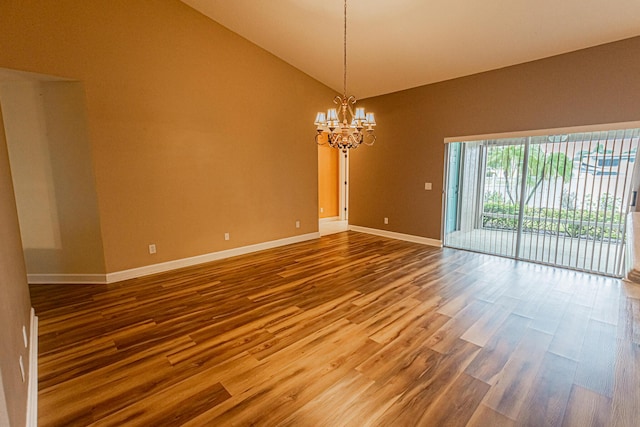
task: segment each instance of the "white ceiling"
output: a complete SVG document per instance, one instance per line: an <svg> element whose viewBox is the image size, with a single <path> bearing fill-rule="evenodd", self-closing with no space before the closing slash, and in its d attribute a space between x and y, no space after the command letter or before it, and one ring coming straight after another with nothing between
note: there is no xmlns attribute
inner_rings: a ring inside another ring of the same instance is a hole
<svg viewBox="0 0 640 427"><path fill-rule="evenodd" d="M575 50L640 35L640 0L348 0L348 92L360 98L373 96L525 62ZM185 3L339 92L343 92L343 0L181 0Z"/></svg>

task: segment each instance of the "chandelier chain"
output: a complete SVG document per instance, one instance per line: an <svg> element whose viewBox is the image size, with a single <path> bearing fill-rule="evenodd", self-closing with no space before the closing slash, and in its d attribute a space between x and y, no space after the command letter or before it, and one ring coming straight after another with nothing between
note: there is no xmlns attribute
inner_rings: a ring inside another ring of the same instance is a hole
<svg viewBox="0 0 640 427"><path fill-rule="evenodd" d="M344 80L343 84L344 90L344 95L346 98L347 90L347 0L345 0L344 3L344 47L344 62L343 66L344 72Z"/></svg>
<svg viewBox="0 0 640 427"><path fill-rule="evenodd" d="M347 95L347 0L344 0L344 27L343 50L343 96L335 95L334 102L339 108L331 108L325 112L318 112L314 123L316 127L316 135L315 140L318 145L327 144L331 147L340 149L345 153L350 149L354 149L362 144L371 145L375 142L376 136L373 128L377 125L372 112L366 112L364 108L352 108L356 103L356 97Z"/></svg>

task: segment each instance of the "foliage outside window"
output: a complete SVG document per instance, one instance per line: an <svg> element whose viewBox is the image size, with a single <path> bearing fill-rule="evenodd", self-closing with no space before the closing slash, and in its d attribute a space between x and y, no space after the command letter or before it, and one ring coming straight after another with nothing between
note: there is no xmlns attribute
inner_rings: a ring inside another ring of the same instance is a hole
<svg viewBox="0 0 640 427"><path fill-rule="evenodd" d="M513 145L512 146L492 147L487 150L487 172L504 180L506 195L499 192L485 193L482 216L482 224L483 228L517 231L520 201L524 197L524 206L522 232L539 233L576 238L587 238L597 240L619 241L623 239L623 220L621 212L622 200L607 193L601 195L598 200L591 200L591 196L587 195L582 205L576 205L576 194L563 190L559 207L527 206L543 182L560 180L563 187L572 178L574 167L573 159L560 152L547 153L538 145L530 145L527 167L525 191L524 195L519 194L521 190L519 180L524 164L524 145Z"/></svg>
<svg viewBox="0 0 640 427"><path fill-rule="evenodd" d="M596 201L591 200L588 195L585 200L585 207L572 205L570 201L564 202L565 206L560 208L536 207L525 206L523 216L523 231L570 237L590 238L596 240L611 240L620 241L623 237L621 208L622 200L605 193ZM516 231L518 225L519 205L501 200L502 196L493 192L485 197L482 219L483 228ZM565 198L570 200L573 196L569 195Z"/></svg>

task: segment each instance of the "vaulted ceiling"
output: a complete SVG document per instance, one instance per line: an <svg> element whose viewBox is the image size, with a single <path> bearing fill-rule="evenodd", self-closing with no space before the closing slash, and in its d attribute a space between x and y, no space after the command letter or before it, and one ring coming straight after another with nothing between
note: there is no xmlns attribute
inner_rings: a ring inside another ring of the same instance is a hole
<svg viewBox="0 0 640 427"><path fill-rule="evenodd" d="M348 0L348 92L360 98L373 96L516 64L640 35L640 0ZM343 86L343 0L181 0L185 3L339 92Z"/></svg>

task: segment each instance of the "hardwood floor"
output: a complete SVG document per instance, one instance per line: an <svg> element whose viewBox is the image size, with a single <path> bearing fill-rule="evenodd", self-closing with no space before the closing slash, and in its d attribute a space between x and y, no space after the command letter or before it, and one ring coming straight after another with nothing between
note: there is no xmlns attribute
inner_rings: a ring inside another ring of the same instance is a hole
<svg viewBox="0 0 640 427"><path fill-rule="evenodd" d="M39 319L39 426L217 426L234 425L291 426L637 426L640 419L640 287L618 280L449 249L442 249L346 231L316 240L167 273L104 286L31 286L32 300Z"/></svg>

